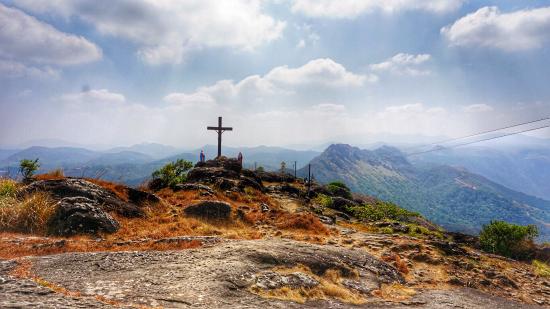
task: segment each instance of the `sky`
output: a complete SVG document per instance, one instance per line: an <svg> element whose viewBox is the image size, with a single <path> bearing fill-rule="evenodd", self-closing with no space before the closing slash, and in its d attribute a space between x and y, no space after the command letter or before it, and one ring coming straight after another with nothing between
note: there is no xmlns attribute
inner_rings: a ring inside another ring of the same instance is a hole
<svg viewBox="0 0 550 309"><path fill-rule="evenodd" d="M397 135L454 137L540 118L550 114L550 1L406 0L120 0L114 1L74 0L0 0L0 147L15 146L32 140L59 139L85 145L127 145L145 142L154 142L187 148L216 143L216 135L205 126L216 125L218 115L235 130L223 134L226 144L239 146L312 144L348 138L361 143L373 142L379 136ZM550 137L550 129L537 132L540 137Z"/></svg>

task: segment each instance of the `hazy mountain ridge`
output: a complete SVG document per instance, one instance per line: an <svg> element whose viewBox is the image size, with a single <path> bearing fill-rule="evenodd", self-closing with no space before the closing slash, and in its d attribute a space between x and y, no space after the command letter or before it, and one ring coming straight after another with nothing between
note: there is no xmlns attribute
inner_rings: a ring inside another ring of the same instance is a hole
<svg viewBox="0 0 550 309"><path fill-rule="evenodd" d="M550 235L550 230L547 225L550 221L550 202L512 190L466 170L442 165L430 165L418 166L410 163L399 149L386 146L372 151L341 144L331 146L319 156L311 161L312 172L318 181L325 182L341 180L347 183L354 191L372 195L384 200L390 200L406 208L420 212L429 219L451 230L477 233L482 225L492 220L497 219L523 224L537 224L541 231L542 238L547 240ZM304 176L307 171L303 168L299 174Z"/></svg>

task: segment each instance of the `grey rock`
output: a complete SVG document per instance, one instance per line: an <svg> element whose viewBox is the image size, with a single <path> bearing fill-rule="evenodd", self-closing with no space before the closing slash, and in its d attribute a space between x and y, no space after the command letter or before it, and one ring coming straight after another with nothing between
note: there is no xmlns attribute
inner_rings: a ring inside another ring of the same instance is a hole
<svg viewBox="0 0 550 309"><path fill-rule="evenodd" d="M187 215L206 219L217 220L229 220L231 216L231 208L230 204L222 201L203 201L196 204L187 207L184 211Z"/></svg>
<svg viewBox="0 0 550 309"><path fill-rule="evenodd" d="M83 197L95 201L103 210L114 211L126 217L139 217L144 216L144 211L138 205L126 202L122 200L113 192L84 179L72 178L64 178L66 179L42 180L33 182L21 190L18 194L25 195L42 191L50 193L55 199L62 199L68 197ZM136 193L136 199L138 194Z"/></svg>
<svg viewBox="0 0 550 309"><path fill-rule="evenodd" d="M272 271L268 271L258 275L256 278L256 286L260 288L265 290L276 289L284 287L289 287L293 289L300 288L300 287L307 288L311 288L319 285L319 282L315 279L308 275L300 272L296 272L289 274L280 274Z"/></svg>
<svg viewBox="0 0 550 309"><path fill-rule="evenodd" d="M68 236L79 234L96 234L100 232L112 233L117 231L120 228L118 222L100 208L95 201L84 197L69 197L61 199L58 203L56 210L48 222L48 232L53 235Z"/></svg>

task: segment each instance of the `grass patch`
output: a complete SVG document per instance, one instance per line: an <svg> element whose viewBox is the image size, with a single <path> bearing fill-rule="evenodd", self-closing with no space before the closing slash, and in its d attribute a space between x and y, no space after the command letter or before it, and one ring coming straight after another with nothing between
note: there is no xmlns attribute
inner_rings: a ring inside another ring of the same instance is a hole
<svg viewBox="0 0 550 309"><path fill-rule="evenodd" d="M121 199L125 201L128 201L129 197L128 196L128 191L126 186L118 183L107 181L99 179L90 178L86 178L84 179L95 184L114 193Z"/></svg>
<svg viewBox="0 0 550 309"><path fill-rule="evenodd" d="M254 293L262 297L294 302L302 304L314 300L321 300L336 299L342 302L356 305L360 305L366 303L366 299L356 292L344 287L341 283L344 277L339 270L329 269L321 276L315 275L308 267L301 265L291 268L276 268L272 270L282 274L289 274L297 272L303 273L313 278L319 282L317 286L310 288L298 287L300 288L293 288L286 286L277 289L267 290L263 290L254 285L250 290Z"/></svg>
<svg viewBox="0 0 550 309"><path fill-rule="evenodd" d="M48 194L42 192L38 192L20 199L15 197L5 197L0 199L0 231L7 231L27 233L38 234L45 234L46 230L46 224L49 219L55 210L56 202L50 198Z"/></svg>
<svg viewBox="0 0 550 309"><path fill-rule="evenodd" d="M416 212L412 212L402 208L392 203L388 202L379 201L372 204L363 204L365 205L347 207L347 210L356 218L368 221L395 220L402 221L409 217L417 217L421 215Z"/></svg>
<svg viewBox="0 0 550 309"><path fill-rule="evenodd" d="M534 267L534 271L536 275L541 277L550 278L550 265L544 262L536 260L533 260L532 264Z"/></svg>
<svg viewBox="0 0 550 309"><path fill-rule="evenodd" d="M39 180L55 180L64 179L65 177L63 169L58 168L47 173L37 175L33 176L34 179Z"/></svg>
<svg viewBox="0 0 550 309"><path fill-rule="evenodd" d="M4 178L0 178L0 199L5 198L12 198L16 196L17 188L17 182L13 180Z"/></svg>

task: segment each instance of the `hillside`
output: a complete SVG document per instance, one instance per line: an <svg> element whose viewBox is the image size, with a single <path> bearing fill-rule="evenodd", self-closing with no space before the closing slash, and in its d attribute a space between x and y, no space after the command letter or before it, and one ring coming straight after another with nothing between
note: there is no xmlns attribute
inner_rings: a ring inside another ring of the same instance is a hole
<svg viewBox="0 0 550 309"><path fill-rule="evenodd" d="M344 186L331 187L313 183L310 193L303 181L288 175L242 169L235 159L223 159L197 164L187 175L186 180L169 187L156 187L153 182L139 190L115 183L91 179L69 178L57 175L40 175L26 184L0 179L0 297L0 307L113 308L186 308L190 306L205 308L257 308L261 307L294 308L440 308L448 306L468 308L539 308L550 303L550 282L537 265L481 252L478 238L444 231L417 214L402 209L396 205L369 196L354 195ZM404 163L387 148L377 152L393 163L373 159L370 164L383 163L388 170ZM550 257L543 247L533 246L531 250L537 259L548 261ZM366 215L371 211L379 214L375 217ZM25 211L32 205L33 212Z"/></svg>
<svg viewBox="0 0 550 309"><path fill-rule="evenodd" d="M474 173L481 175L495 182L517 191L523 192L527 194L550 200L550 189L548 185L550 182L550 148L546 147L541 147L530 146L528 147L504 149L483 147L473 147L461 149L451 149L412 156L411 157L412 162L419 163L432 163L463 167Z"/></svg>
<svg viewBox="0 0 550 309"><path fill-rule="evenodd" d="M335 180L342 180L357 192L368 194L386 200L392 201L408 209L420 212L430 220L450 230L459 231L476 234L482 226L492 220L502 220L522 224L536 224L541 232L541 240L550 240L550 202L512 190L466 170L442 165L412 165L398 149L385 146L373 151L365 150L341 144L330 145L324 153L310 162L316 180L326 183ZM306 170L300 170L301 175L305 174Z"/></svg>

